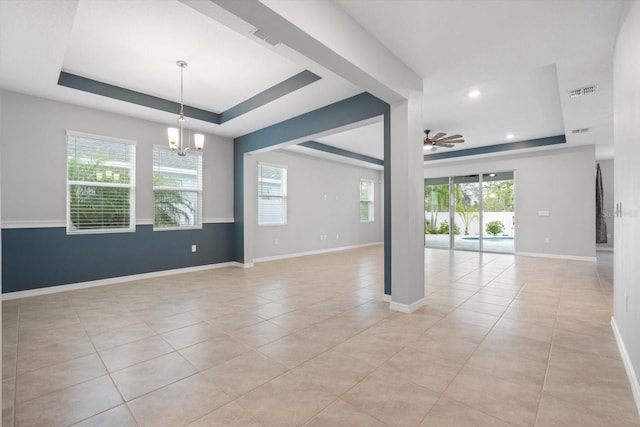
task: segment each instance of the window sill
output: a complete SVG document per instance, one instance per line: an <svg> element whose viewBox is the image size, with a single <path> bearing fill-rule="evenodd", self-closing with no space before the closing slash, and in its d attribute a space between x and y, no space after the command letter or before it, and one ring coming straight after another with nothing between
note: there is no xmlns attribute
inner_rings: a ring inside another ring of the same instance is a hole
<svg viewBox="0 0 640 427"><path fill-rule="evenodd" d="M168 231L173 231L200 230L203 228L202 225L195 225L197 226L192 226L172 227L156 227L154 226L153 230L154 232L159 231L159 232Z"/></svg>
<svg viewBox="0 0 640 427"><path fill-rule="evenodd" d="M69 235L80 235L99 234L103 234L126 233L132 233L136 232L136 228L118 229L93 229L71 230L67 229L66 234Z"/></svg>

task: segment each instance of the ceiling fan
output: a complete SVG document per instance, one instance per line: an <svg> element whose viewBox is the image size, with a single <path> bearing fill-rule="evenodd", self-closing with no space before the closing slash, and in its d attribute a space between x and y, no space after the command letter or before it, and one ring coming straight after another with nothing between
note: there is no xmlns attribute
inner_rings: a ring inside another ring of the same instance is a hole
<svg viewBox="0 0 640 427"><path fill-rule="evenodd" d="M438 147L443 147L452 148L457 143L464 143L462 135L457 134L445 137L446 133L440 132L436 134L433 138L429 138L429 134L430 130L424 130L426 136L424 140L424 148L431 147L430 151L436 151Z"/></svg>

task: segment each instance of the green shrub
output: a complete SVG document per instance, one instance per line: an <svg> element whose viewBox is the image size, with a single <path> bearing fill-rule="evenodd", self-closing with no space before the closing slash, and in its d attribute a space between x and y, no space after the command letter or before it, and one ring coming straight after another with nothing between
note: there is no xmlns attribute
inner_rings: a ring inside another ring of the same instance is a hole
<svg viewBox="0 0 640 427"><path fill-rule="evenodd" d="M489 234L493 236L500 234L504 231L504 225L501 221L495 220L497 221L491 221L486 224L485 231Z"/></svg>
<svg viewBox="0 0 640 427"><path fill-rule="evenodd" d="M448 222L449 221L444 220L437 231L437 234L449 234L450 230L450 226ZM454 223L454 234L460 234L460 230L458 225Z"/></svg>

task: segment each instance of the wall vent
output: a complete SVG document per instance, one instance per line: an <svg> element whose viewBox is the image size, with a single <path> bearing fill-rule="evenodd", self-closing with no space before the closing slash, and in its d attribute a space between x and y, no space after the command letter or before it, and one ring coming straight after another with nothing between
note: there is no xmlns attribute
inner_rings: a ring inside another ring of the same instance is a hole
<svg viewBox="0 0 640 427"><path fill-rule="evenodd" d="M590 128L581 128L579 129L574 129L570 132L573 134L585 133L590 131Z"/></svg>
<svg viewBox="0 0 640 427"><path fill-rule="evenodd" d="M280 41L276 39L266 32L260 29L256 28L252 33L254 36L274 47L278 45Z"/></svg>
<svg viewBox="0 0 640 427"><path fill-rule="evenodd" d="M580 88L569 91L569 97L573 99L574 98L595 94L598 92L598 85L594 85L581 88Z"/></svg>

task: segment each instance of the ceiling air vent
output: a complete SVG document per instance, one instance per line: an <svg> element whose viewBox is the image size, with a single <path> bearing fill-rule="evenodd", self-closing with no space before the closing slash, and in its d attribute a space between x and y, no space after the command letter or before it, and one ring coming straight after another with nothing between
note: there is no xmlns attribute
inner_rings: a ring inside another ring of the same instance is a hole
<svg viewBox="0 0 640 427"><path fill-rule="evenodd" d="M574 98L590 95L597 93L598 89L598 85L594 85L581 88L580 88L569 91L569 97L573 99Z"/></svg>
<svg viewBox="0 0 640 427"><path fill-rule="evenodd" d="M277 46L280 42L280 41L276 39L266 32L260 29L255 29L252 34L256 37L262 40L272 46Z"/></svg>
<svg viewBox="0 0 640 427"><path fill-rule="evenodd" d="M578 129L574 129L570 132L573 134L576 134L585 133L590 131L590 128L582 128Z"/></svg>

